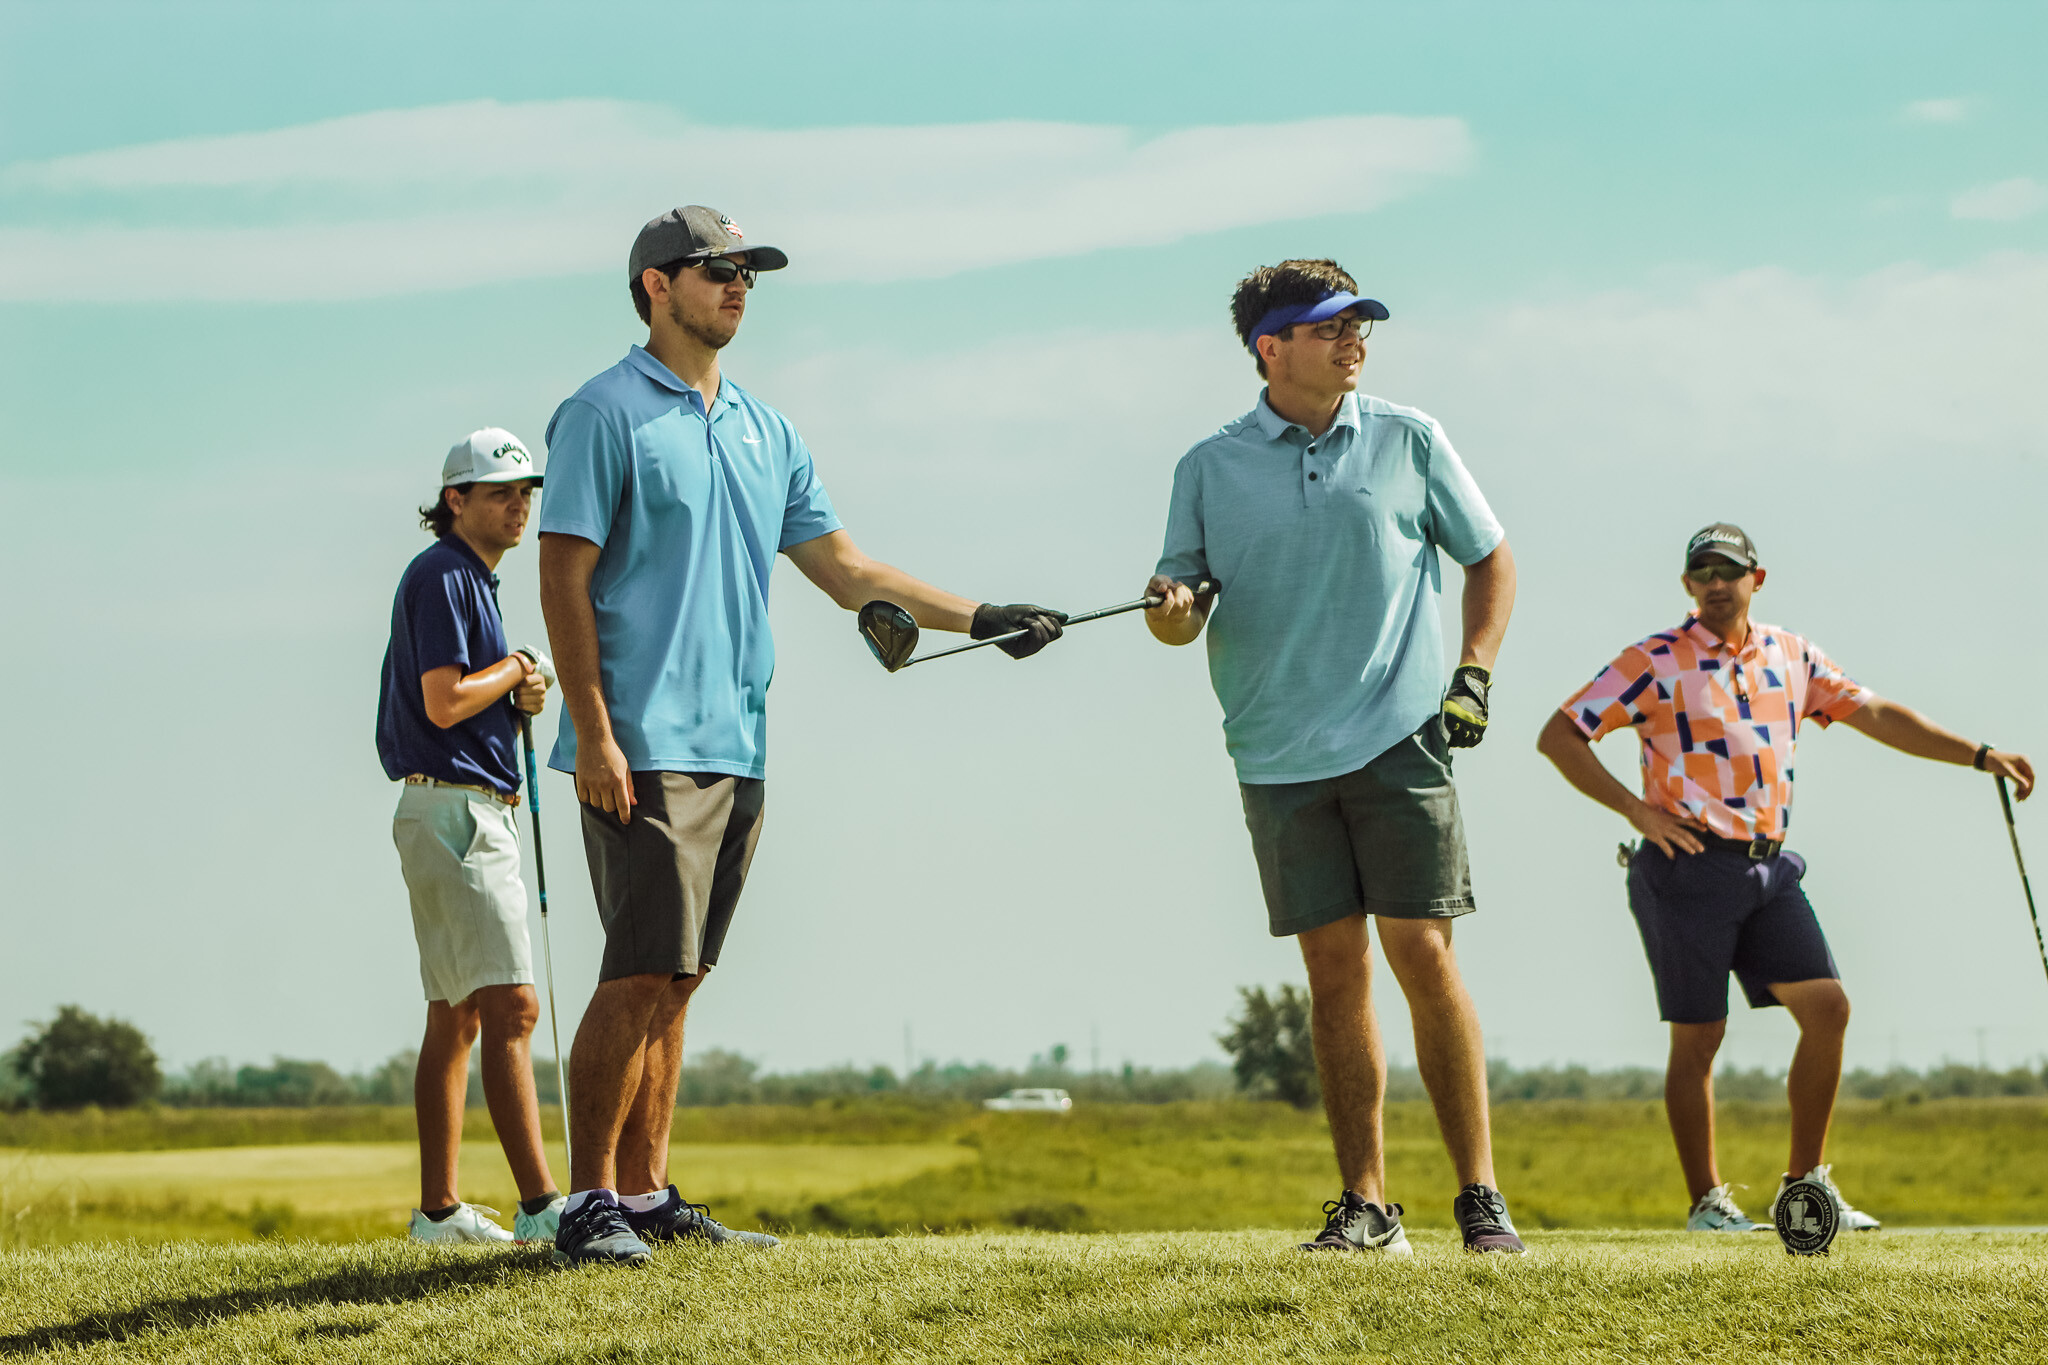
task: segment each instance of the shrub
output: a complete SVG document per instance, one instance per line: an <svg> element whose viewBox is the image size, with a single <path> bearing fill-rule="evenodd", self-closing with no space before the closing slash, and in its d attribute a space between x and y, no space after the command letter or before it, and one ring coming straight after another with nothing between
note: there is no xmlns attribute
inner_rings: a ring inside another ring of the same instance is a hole
<svg viewBox="0 0 2048 1365"><path fill-rule="evenodd" d="M140 1030L125 1021L99 1018L74 1005L61 1006L55 1019L28 1036L14 1052L16 1070L25 1078L39 1108L64 1110L93 1104L105 1108L125 1108L156 1097L163 1081L157 1056Z"/></svg>

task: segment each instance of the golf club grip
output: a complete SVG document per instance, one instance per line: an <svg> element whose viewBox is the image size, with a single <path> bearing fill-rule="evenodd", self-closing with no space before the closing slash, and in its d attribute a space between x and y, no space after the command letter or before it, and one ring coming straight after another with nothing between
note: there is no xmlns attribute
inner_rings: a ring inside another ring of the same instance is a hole
<svg viewBox="0 0 2048 1365"><path fill-rule="evenodd" d="M1071 626L1143 608L1148 609L1159 606L1164 599L1155 595L1149 595L1133 601L1072 616L1064 624ZM1214 589L1213 581L1204 579L1191 588L1197 597Z"/></svg>

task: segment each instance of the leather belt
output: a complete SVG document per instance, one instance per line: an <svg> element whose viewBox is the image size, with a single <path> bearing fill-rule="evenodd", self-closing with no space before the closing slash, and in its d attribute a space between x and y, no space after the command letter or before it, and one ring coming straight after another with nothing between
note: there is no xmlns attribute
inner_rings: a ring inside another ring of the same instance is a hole
<svg viewBox="0 0 2048 1365"><path fill-rule="evenodd" d="M519 807L522 797L516 791L508 795L480 785L455 783L433 778L427 775L415 773L408 775L401 780L407 785L414 785L456 789L480 794L509 807Z"/></svg>
<svg viewBox="0 0 2048 1365"><path fill-rule="evenodd" d="M1706 832L1695 831L1695 835L1707 848L1715 848L1743 855L1752 861L1760 861L1776 856L1783 851L1784 840L1771 840L1760 837L1746 841Z"/></svg>

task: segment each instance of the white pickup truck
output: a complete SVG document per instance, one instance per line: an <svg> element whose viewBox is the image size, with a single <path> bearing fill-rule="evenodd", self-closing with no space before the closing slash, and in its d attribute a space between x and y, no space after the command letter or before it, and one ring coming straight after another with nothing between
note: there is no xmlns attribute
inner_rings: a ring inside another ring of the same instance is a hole
<svg viewBox="0 0 2048 1365"><path fill-rule="evenodd" d="M985 1109L1008 1112L1048 1112L1063 1113L1072 1109L1073 1101L1064 1089L1025 1088L1012 1090L1001 1096L983 1100Z"/></svg>

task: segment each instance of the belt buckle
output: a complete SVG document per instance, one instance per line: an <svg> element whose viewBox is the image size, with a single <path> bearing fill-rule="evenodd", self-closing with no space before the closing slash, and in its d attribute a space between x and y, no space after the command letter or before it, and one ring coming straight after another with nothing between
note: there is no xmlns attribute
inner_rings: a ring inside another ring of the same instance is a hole
<svg viewBox="0 0 2048 1365"><path fill-rule="evenodd" d="M1770 857L1770 841L1762 836L1758 836L1749 841L1745 849L1746 856L1752 861L1760 861Z"/></svg>

